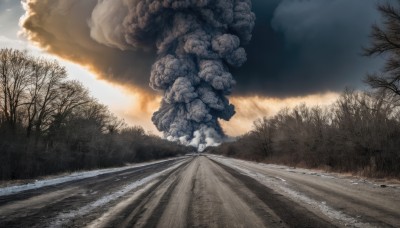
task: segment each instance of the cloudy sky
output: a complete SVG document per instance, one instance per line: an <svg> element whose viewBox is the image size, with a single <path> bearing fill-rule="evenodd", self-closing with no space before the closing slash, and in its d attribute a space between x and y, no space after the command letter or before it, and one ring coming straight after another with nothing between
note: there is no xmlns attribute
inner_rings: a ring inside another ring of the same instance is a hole
<svg viewBox="0 0 400 228"><path fill-rule="evenodd" d="M231 69L237 83L232 95L232 101L237 107L237 115L228 123L223 123L223 127L229 134L236 135L250 129L252 121L257 117L274 114L281 108L301 103L324 105L332 102L340 91L346 87L365 88L362 80L366 73L379 70L384 60L380 58L369 58L361 56L362 47L368 45L370 28L373 23L380 23L380 17L376 10L377 0L253 0L253 9L257 18L252 41L246 47L248 61L243 67ZM50 1L30 0L30 5L24 10L20 2L16 0L0 0L0 47L11 47L31 50L33 53L59 59L68 69L72 78L82 81L100 101L110 106L110 108L129 123L142 125L148 130L156 132L150 121L151 113L156 110L160 99L148 86L151 65L155 58L152 50L124 50L95 42L93 33L90 28L95 23L109 23L98 16L95 22L92 21L95 13L105 15L118 9L110 5L105 12L93 12L98 0L56 0ZM25 19L19 19L25 14Z"/></svg>

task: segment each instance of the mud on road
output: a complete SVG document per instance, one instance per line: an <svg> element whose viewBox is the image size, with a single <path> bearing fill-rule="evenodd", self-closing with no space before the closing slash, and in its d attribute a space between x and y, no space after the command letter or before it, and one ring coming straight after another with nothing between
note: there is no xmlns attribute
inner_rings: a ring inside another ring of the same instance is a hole
<svg viewBox="0 0 400 228"><path fill-rule="evenodd" d="M343 227L347 226L360 227L395 227L399 225L400 210L395 197L390 198L390 193L377 194L383 205L360 200L358 196L350 197L357 190L352 189L348 192L342 189L345 185L339 181L326 178L319 180L317 176L305 176L277 168L266 167L253 163L213 156L194 156L164 162L61 184L0 197L0 227L149 227ZM397 189L388 189L392 193L397 194ZM317 201L323 206L314 205ZM376 195L369 194L370 199Z"/></svg>

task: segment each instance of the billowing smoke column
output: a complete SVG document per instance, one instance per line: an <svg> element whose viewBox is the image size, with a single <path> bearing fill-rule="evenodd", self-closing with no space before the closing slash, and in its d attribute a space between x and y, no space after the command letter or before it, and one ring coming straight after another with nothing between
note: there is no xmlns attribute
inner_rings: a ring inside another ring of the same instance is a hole
<svg viewBox="0 0 400 228"><path fill-rule="evenodd" d="M228 66L240 67L246 60L246 54L241 45L249 42L255 21L255 15L251 12L251 0L125 0L120 3L126 5L127 16L123 18L122 28L115 28L118 37L113 37L106 42L104 37L96 37L96 23L92 21L92 37L103 43L128 49L131 48L156 45L158 57L152 68L150 86L164 94L160 109L154 113L152 120L158 129L163 132L166 138L199 147L200 150L206 146L213 146L223 138L223 132L219 124L218 119L228 120L235 114L234 107L226 98L231 92L236 82L228 71ZM110 40L120 40L113 44Z"/></svg>
<svg viewBox="0 0 400 228"><path fill-rule="evenodd" d="M122 49L149 48L156 46L158 57L152 68L150 82L150 86L164 94L160 109L154 113L152 120L158 129L163 132L166 138L202 148L216 144L223 138L223 132L219 124L218 119L228 120L235 114L234 107L225 96L230 94L235 84L235 80L229 72L228 66L239 67L246 61L246 54L241 45L249 42L255 21L255 16L251 9L251 0L107 0L102 0L96 7L93 12L91 24L91 36L99 42L104 44ZM104 19L108 23L101 23ZM114 24L107 21L113 20Z"/></svg>

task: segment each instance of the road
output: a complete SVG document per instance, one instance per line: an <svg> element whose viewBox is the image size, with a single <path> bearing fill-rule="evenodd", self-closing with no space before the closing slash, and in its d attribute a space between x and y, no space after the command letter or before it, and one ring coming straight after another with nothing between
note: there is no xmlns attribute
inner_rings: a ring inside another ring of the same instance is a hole
<svg viewBox="0 0 400 228"><path fill-rule="evenodd" d="M400 185L377 184L371 181L302 169L297 169L281 166L261 164L217 156L208 155L185 157L104 173L95 176L63 182L27 190L5 193L0 188L0 227L138 227L351 227L400 227Z"/></svg>

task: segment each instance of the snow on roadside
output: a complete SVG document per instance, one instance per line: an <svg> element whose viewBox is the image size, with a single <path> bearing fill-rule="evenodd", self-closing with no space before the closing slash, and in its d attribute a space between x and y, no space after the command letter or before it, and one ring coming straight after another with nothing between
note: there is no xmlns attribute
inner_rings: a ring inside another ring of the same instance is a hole
<svg viewBox="0 0 400 228"><path fill-rule="evenodd" d="M244 160L227 157L220 155L213 155L207 154L207 156L211 158L215 158L228 159L233 161L238 164L249 165L263 167L270 169L275 169L297 174L315 176L327 179L338 179L349 182L353 185L357 185L361 183L366 184L373 187L382 187L382 185L400 191L400 182L396 181L397 182L391 182L387 180L368 178L360 176L348 176L344 174L319 170L315 170L303 168L296 168L284 165L270 164L258 162Z"/></svg>
<svg viewBox="0 0 400 228"><path fill-rule="evenodd" d="M74 219L72 218L81 217L89 213L93 210L97 208L101 207L125 195L135 189L141 186L145 185L154 180L160 176L176 168L181 165L183 161L181 161L173 166L166 169L160 172L156 173L127 185L118 191L111 194L107 195L76 210L69 211L69 212L59 214L56 218L54 218L48 227L54 228L55 227L63 227L63 225Z"/></svg>
<svg viewBox="0 0 400 228"><path fill-rule="evenodd" d="M357 219L333 208L329 206L326 202L320 202L309 197L299 192L292 189L287 185L281 183L285 183L282 178L278 178L278 182L276 177L270 177L265 175L258 172L252 171L239 166L234 163L241 162L245 162L240 160L217 156L212 156L212 160L213 159L223 164L236 170L245 175L255 179L264 185L278 192L284 193L287 197L294 201L299 203L308 205L312 208L316 209L329 218L334 221L341 223L342 225L356 227L364 228L373 227L371 224L358 221Z"/></svg>
<svg viewBox="0 0 400 228"><path fill-rule="evenodd" d="M249 161L226 157L218 155L209 155L207 156L214 157L224 159L228 159L238 163L245 164L249 164L256 165L268 168L278 169L280 170L284 170L288 172L301 174L306 175L318 176L323 178L332 179L336 179L335 174L333 173L329 173L322 171L318 171L302 168L295 168L287 166L274 164L261 163L259 162Z"/></svg>
<svg viewBox="0 0 400 228"><path fill-rule="evenodd" d="M114 168L110 168L90 171L76 172L72 173L72 174L55 178L36 181L35 182L21 185L17 185L0 188L0 196L4 196L18 193L29 190L36 189L44 187L51 186L67 182L79 180L94 177L105 174L117 172L122 171L129 169L142 167L155 164L161 163L167 161L178 159L179 158L170 158L172 159L159 160L159 161L143 163L126 166L122 167Z"/></svg>

